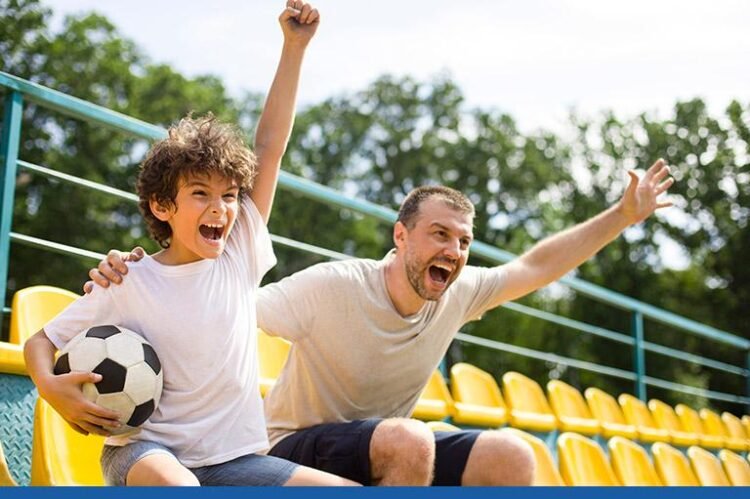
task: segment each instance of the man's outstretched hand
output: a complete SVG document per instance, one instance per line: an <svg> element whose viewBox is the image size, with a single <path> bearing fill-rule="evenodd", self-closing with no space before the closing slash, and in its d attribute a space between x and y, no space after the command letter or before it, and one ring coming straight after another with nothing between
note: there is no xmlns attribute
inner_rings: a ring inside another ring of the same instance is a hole
<svg viewBox="0 0 750 499"><path fill-rule="evenodd" d="M634 171L628 171L630 178L630 183L620 202L620 208L622 213L631 224L639 223L648 217L657 209L672 206L672 202L666 201L660 201L656 199L673 185L675 179L668 177L670 170L663 159L658 159L640 179Z"/></svg>

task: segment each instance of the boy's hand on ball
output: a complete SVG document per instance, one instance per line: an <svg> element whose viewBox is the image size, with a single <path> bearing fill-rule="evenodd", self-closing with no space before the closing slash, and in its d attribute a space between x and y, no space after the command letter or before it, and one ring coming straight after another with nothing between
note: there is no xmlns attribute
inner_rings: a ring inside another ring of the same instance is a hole
<svg viewBox="0 0 750 499"><path fill-rule="evenodd" d="M95 404L85 399L81 388L84 383L96 383L101 380L101 376L95 373L77 372L73 372L66 374L48 376L43 383L39 386L40 394L70 425L74 430L85 435L91 433L105 436L109 436L110 432L102 427L117 428L121 426L118 413Z"/></svg>

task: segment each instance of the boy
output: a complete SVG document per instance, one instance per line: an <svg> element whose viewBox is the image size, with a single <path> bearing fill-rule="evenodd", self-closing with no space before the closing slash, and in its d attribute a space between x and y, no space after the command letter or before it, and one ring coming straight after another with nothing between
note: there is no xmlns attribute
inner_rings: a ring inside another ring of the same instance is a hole
<svg viewBox="0 0 750 499"><path fill-rule="evenodd" d="M107 438L101 461L106 481L114 485L333 485L347 483L343 479L277 458L254 454L268 446L257 377L255 294L264 273L276 263L266 225L271 208L281 159L291 130L299 73L304 52L320 21L317 11L303 2L290 0L279 19L284 33L284 46L276 75L259 122L255 145L257 160L234 127L217 122L211 115L197 119L188 117L169 129L168 137L152 146L137 177L140 206L151 233L164 250L132 267L134 277L123 287L97 290L80 299L33 336L25 345L26 364L39 392L78 432L109 435L107 428L118 427L117 414L84 400L79 386L85 382L98 382L101 377L93 373L53 374L54 353L84 328L99 324L118 324L141 333L156 349L164 369L164 389L159 407L136 435Z"/></svg>

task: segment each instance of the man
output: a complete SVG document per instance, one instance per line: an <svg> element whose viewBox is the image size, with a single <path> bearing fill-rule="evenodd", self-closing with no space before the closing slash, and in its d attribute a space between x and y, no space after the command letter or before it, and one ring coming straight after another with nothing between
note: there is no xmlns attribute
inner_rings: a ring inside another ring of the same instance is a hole
<svg viewBox="0 0 750 499"><path fill-rule="evenodd" d="M421 187L411 192L402 205L393 232L395 248L381 261L359 259L318 264L263 288L258 297L258 325L269 333L294 342L289 359L272 391L266 397L266 414L272 448L268 453L367 484L396 485L527 485L533 481L534 463L532 451L520 440L498 431L431 432L423 423L408 418L420 394L460 326L508 300L519 298L548 284L580 265L631 225L642 221L657 209L672 205L656 199L673 184L668 167L661 158L640 178L630 171L630 184L620 201L594 218L544 240L512 262L493 268L465 267L473 234L474 207L462 193L443 187ZM114 251L89 275L101 285L120 281L127 269L122 259L139 259L138 254L124 255Z"/></svg>

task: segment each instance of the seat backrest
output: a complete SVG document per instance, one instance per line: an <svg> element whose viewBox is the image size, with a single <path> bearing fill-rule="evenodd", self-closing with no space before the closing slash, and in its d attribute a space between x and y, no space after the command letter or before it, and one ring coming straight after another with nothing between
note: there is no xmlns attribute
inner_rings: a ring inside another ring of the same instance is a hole
<svg viewBox="0 0 750 499"><path fill-rule="evenodd" d="M750 437L746 436L741 420L736 416L728 412L723 412L721 415L721 419L727 431L729 436L734 438L741 439L750 440Z"/></svg>
<svg viewBox="0 0 750 499"><path fill-rule="evenodd" d="M442 421L429 421L425 423L431 431L436 432L452 432L461 431L461 428L446 422Z"/></svg>
<svg viewBox="0 0 750 499"><path fill-rule="evenodd" d="M464 363L456 363L450 368L451 392L454 401L478 405L488 407L498 407L505 408L505 402L502 396L499 386L492 375L470 364Z"/></svg>
<svg viewBox="0 0 750 499"><path fill-rule="evenodd" d="M438 420L454 415L454 403L441 372L436 369L432 374L419 399L411 417L424 420Z"/></svg>
<svg viewBox="0 0 750 499"><path fill-rule="evenodd" d="M11 319L11 324L8 342L21 345L32 335L39 331L46 324L80 296L69 291L51 286L40 285L25 288L16 292L12 300Z"/></svg>
<svg viewBox="0 0 750 499"><path fill-rule="evenodd" d="M584 394L591 412L595 418L601 422L614 423L623 425L627 424L621 408L612 396L601 389L590 387L585 390Z"/></svg>
<svg viewBox="0 0 750 499"><path fill-rule="evenodd" d="M698 486L700 484L692 469L688 460L684 454L670 445L662 442L657 442L652 445L651 451L654 457L654 465L659 476L664 485L671 486Z"/></svg>
<svg viewBox="0 0 750 499"><path fill-rule="evenodd" d="M660 486L662 483L657 474L645 450L639 445L623 437L615 436L609 440L608 445L610 452L612 466L621 483L626 486Z"/></svg>
<svg viewBox="0 0 750 499"><path fill-rule="evenodd" d="M571 432L561 434L557 441L561 475L569 486L615 486L620 484L600 446L593 440Z"/></svg>
<svg viewBox="0 0 750 499"><path fill-rule="evenodd" d="M696 433L700 435L705 433L700 417L698 412L684 404L677 404L675 411L684 429L690 432Z"/></svg>
<svg viewBox="0 0 750 499"><path fill-rule="evenodd" d="M0 487L5 486L13 486L17 485L17 484L11 474L6 460L3 448L2 442L0 440Z"/></svg>
<svg viewBox="0 0 750 499"><path fill-rule="evenodd" d="M589 419L594 419L581 393L574 387L560 380L550 380L547 385L548 396L551 407L558 418L565 416L570 417Z"/></svg>
<svg viewBox="0 0 750 499"><path fill-rule="evenodd" d="M697 446L690 446L687 452L691 462L692 467L701 485L706 486L729 486L731 485L726 475L718 458L711 453Z"/></svg>
<svg viewBox="0 0 750 499"><path fill-rule="evenodd" d="M509 408L528 412L553 415L552 410L540 385L535 381L517 372L507 372L502 377L505 400Z"/></svg>
<svg viewBox="0 0 750 499"><path fill-rule="evenodd" d="M287 359L291 347L291 343L279 337L270 336L259 327L258 335L259 384L262 396L265 396L273 385L280 374Z"/></svg>
<svg viewBox="0 0 750 499"><path fill-rule="evenodd" d="M622 409L626 419L629 424L651 428L657 428L656 424L648 408L644 402L637 398L629 394L622 394L617 398Z"/></svg>
<svg viewBox="0 0 750 499"><path fill-rule="evenodd" d="M706 408L703 408L698 412L703 425L703 429L707 434L722 437L727 437L728 433L723 423L719 414Z"/></svg>
<svg viewBox="0 0 750 499"><path fill-rule="evenodd" d="M673 408L669 405L657 399L651 399L648 403L648 407L650 410L657 425L661 428L672 431L685 431Z"/></svg>
<svg viewBox="0 0 750 499"><path fill-rule="evenodd" d="M50 406L40 397L35 407L32 449L31 485L103 485L104 481L99 462L104 442L104 437L93 435L85 436L77 432Z"/></svg>
<svg viewBox="0 0 750 499"><path fill-rule="evenodd" d="M741 419L742 424L744 428L746 435L747 438L750 439L750 415L743 415Z"/></svg>
<svg viewBox="0 0 750 499"><path fill-rule="evenodd" d="M566 485L556 466L553 458L547 445L540 439L524 431L513 428L504 428L500 431L510 433L526 441L531 447L534 453L536 462L535 475L533 483L534 486L562 486Z"/></svg>
<svg viewBox="0 0 750 499"><path fill-rule="evenodd" d="M722 449L719 453L719 458L723 466L724 470L732 485L737 486L750 486L750 463L735 453L726 449Z"/></svg>

